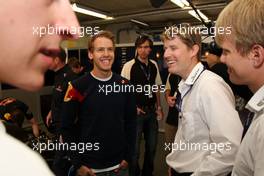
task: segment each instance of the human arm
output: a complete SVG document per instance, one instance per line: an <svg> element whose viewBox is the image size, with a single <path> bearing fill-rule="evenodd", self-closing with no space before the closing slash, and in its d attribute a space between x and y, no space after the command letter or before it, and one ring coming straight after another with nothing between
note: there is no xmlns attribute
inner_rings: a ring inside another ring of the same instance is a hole
<svg viewBox="0 0 264 176"><path fill-rule="evenodd" d="M164 116L163 111L161 104L160 95L162 82L161 79L159 72L159 70L156 62L153 62L155 65L157 72L155 80L155 84L158 85L158 91L154 94L156 94L156 111L158 120L162 120Z"/></svg>
<svg viewBox="0 0 264 176"><path fill-rule="evenodd" d="M174 107L175 106L175 102L176 98L177 97L173 96L170 95L171 91L171 87L169 81L170 75L169 75L166 82L165 91L165 97L167 102L170 107Z"/></svg>
<svg viewBox="0 0 264 176"><path fill-rule="evenodd" d="M136 147L136 131L137 125L136 118L137 114L136 105L136 101L135 97L133 93L126 93L125 112L124 131L125 129L126 146L124 160L130 163L132 159L132 157L135 151L134 151Z"/></svg>
<svg viewBox="0 0 264 176"><path fill-rule="evenodd" d="M50 110L46 117L46 125L49 126L50 126L50 125L52 122L52 117L51 113L52 115L51 111L52 110Z"/></svg>
<svg viewBox="0 0 264 176"><path fill-rule="evenodd" d="M35 137L39 137L40 133L39 132L39 127L36 119L34 117L28 121L31 123L33 133Z"/></svg>

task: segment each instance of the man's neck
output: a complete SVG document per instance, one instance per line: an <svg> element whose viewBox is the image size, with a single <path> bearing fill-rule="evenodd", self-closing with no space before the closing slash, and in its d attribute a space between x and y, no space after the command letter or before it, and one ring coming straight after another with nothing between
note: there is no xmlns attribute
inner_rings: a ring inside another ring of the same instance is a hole
<svg viewBox="0 0 264 176"><path fill-rule="evenodd" d="M112 74L112 73L111 69L110 71L100 71L96 69L93 69L91 72L94 76L101 79L105 79L109 78Z"/></svg>
<svg viewBox="0 0 264 176"><path fill-rule="evenodd" d="M255 83L249 84L248 85L249 89L254 93L256 93L264 84L264 78L260 79L259 80L254 82Z"/></svg>
<svg viewBox="0 0 264 176"><path fill-rule="evenodd" d="M148 58L143 58L143 59L139 57L138 58L138 59L140 62L145 64L148 65Z"/></svg>
<svg viewBox="0 0 264 176"><path fill-rule="evenodd" d="M186 80L191 73L193 69L199 62L199 61L195 62L192 62L189 66L186 71L187 72L183 74L182 77L182 78L185 82Z"/></svg>

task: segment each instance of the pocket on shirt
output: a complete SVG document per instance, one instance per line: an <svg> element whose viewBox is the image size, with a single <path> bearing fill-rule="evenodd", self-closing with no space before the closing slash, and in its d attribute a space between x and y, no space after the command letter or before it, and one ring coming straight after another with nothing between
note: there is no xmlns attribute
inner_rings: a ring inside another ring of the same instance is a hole
<svg viewBox="0 0 264 176"><path fill-rule="evenodd" d="M194 115L191 113L186 112L188 113L183 113L182 122L182 134L184 139L189 141L190 140L195 137L195 132L194 119Z"/></svg>

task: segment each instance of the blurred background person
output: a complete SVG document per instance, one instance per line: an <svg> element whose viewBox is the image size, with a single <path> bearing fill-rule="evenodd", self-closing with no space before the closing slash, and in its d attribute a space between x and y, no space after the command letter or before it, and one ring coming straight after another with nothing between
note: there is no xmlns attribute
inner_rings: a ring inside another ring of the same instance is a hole
<svg viewBox="0 0 264 176"><path fill-rule="evenodd" d="M173 143L174 141L175 135L177 131L178 127L178 123L179 113L176 107L175 106L176 95L178 91L178 85L181 79L181 77L177 75L171 74L169 74L167 80L165 90L166 88L165 95L166 101L169 107L168 115L167 115L165 127L165 141L168 143Z"/></svg>
<svg viewBox="0 0 264 176"><path fill-rule="evenodd" d="M35 137L39 137L40 132L39 131L39 127L37 121L34 117L28 106L23 102L14 98L10 97L6 97L6 98L0 100L0 119L3 120L8 127L7 132L13 136L25 142L28 138L28 135L27 135L25 130L23 130L23 124L25 117L27 120L31 125L33 133Z"/></svg>
<svg viewBox="0 0 264 176"><path fill-rule="evenodd" d="M83 67L78 59L74 57L70 58L69 58L67 63L72 70L72 71L78 75L83 75L85 70L84 67Z"/></svg>
<svg viewBox="0 0 264 176"><path fill-rule="evenodd" d="M65 63L66 59L66 53L64 49L61 49L59 56L54 58L54 60L49 69L55 72L54 84L52 94L52 98L51 109L46 118L46 124L49 128L49 131L55 134L55 139L56 137L57 142L62 142L61 135L61 123L62 117L61 115L63 99L69 82L77 78L79 76L78 75L74 73L69 65ZM59 151L55 151L55 156L53 164L53 170L56 175L57 176L63 176L67 175L70 164L67 157L66 151L61 151L57 150Z"/></svg>

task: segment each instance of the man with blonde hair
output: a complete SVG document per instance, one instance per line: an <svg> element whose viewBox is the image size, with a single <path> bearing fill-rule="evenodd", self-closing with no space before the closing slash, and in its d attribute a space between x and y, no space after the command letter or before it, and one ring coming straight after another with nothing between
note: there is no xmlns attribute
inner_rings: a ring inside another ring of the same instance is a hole
<svg viewBox="0 0 264 176"><path fill-rule="evenodd" d="M244 128L244 137L241 146L237 155L233 171L233 176L250 176L248 175L261 176L264 174L264 149L263 151L264 143L264 75L264 10L264 0L234 0L222 11L217 20L216 27L221 28L231 27L231 34L221 33L217 32L216 39L217 43L223 48L223 53L220 60L227 65L230 80L234 83L247 85L254 94L247 104L246 106L252 113L248 118L247 123Z"/></svg>
<svg viewBox="0 0 264 176"><path fill-rule="evenodd" d="M193 30L186 30L182 29L183 32L179 33L176 27L172 27L167 29L163 37L164 47L164 57L168 64L168 69L170 73L179 75L182 79L178 86L178 92L176 96L176 107L179 112L179 124L174 143L169 146L172 150L166 159L167 163L171 168L169 172L170 176L225 176L231 172L232 168L241 138L242 132L242 126L238 114L235 110L235 101L230 87L226 84L222 78L210 71L206 70L199 60L201 44L201 35ZM180 27L190 28L191 26L185 25Z"/></svg>

